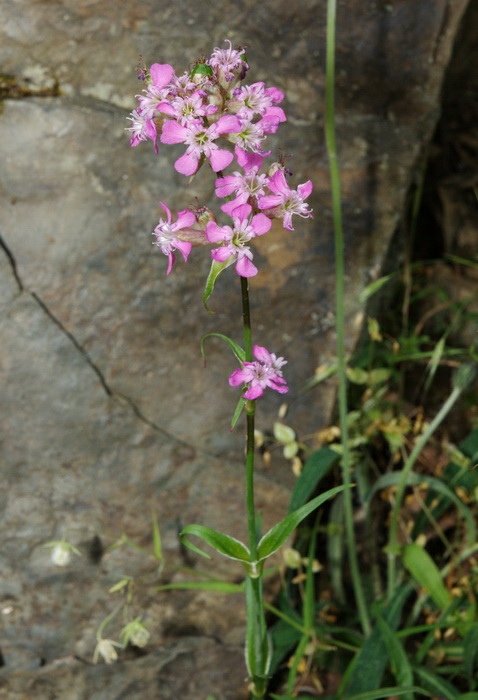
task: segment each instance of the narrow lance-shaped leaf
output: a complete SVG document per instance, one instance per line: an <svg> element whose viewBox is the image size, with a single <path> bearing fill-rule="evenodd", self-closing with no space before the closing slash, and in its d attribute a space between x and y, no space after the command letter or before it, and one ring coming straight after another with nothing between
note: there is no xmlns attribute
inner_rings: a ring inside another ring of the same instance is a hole
<svg viewBox="0 0 478 700"><path fill-rule="evenodd" d="M205 307L208 312L213 313L217 313L210 310L207 303L214 289L216 281L221 272L231 263L228 261L220 262L213 260L211 266L210 271L208 276L203 294L203 302Z"/></svg>
<svg viewBox="0 0 478 700"><path fill-rule="evenodd" d="M205 526L193 524L185 527L180 534L180 539L183 544L191 550L203 557L210 559L211 558L209 554L192 543L188 537L192 535L198 537L209 545L219 553L227 557L241 562L245 564L250 564L250 553L248 548L240 541L225 534L212 529Z"/></svg>
<svg viewBox="0 0 478 700"><path fill-rule="evenodd" d="M403 554L403 563L412 576L422 588L426 590L437 606L443 611L452 603L452 596L444 584L439 571L436 565L426 550L414 543L405 546Z"/></svg>
<svg viewBox="0 0 478 700"><path fill-rule="evenodd" d="M231 431L234 429L240 416L241 416L243 409L247 402L247 400L241 397L240 397L236 406L231 422Z"/></svg>
<svg viewBox="0 0 478 700"><path fill-rule="evenodd" d="M211 332L202 337L201 344L201 354L204 360L205 358L205 342L207 338L212 337L217 337L221 339L228 344L234 354L236 358L239 362L245 362L245 351L237 343L227 336L223 334L215 332Z"/></svg>
<svg viewBox="0 0 478 700"><path fill-rule="evenodd" d="M311 513L330 498L344 490L345 486L340 486L329 490L313 499L309 502L295 511L291 513L273 527L263 536L258 545L258 561L262 561L278 550L301 522Z"/></svg>

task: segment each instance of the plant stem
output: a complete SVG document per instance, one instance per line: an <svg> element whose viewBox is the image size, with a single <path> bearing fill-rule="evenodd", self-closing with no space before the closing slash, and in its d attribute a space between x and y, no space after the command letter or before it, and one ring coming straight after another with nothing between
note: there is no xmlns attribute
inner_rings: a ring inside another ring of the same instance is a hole
<svg viewBox="0 0 478 700"><path fill-rule="evenodd" d="M348 414L347 403L347 387L344 330L344 248L341 206L341 189L335 135L335 104L334 99L336 0L328 0L327 5L326 88L325 134L330 172L333 216L335 247L336 287L337 362L339 415L341 428L342 460L342 478L345 488L343 496L344 504L345 535L347 544L350 570L357 609L363 632L368 636L372 630L363 590L358 563L354 529L351 483L352 458L349 446L347 418Z"/></svg>
<svg viewBox="0 0 478 700"><path fill-rule="evenodd" d="M263 596L262 572L255 578L248 576L246 582L246 609L247 623L246 656L248 668L251 678L251 691L254 697L260 698L264 697L267 687L267 679L269 648ZM255 401L247 401L245 405L247 434L246 439L246 506L249 547L252 561L257 561L257 550L258 538L254 491L255 426ZM245 361L252 362L252 338L249 296L248 279L241 276L241 290Z"/></svg>
<svg viewBox="0 0 478 700"><path fill-rule="evenodd" d="M248 279L240 276L241 284L242 308L244 340L245 360L249 362L252 361L252 343L251 320L249 297L249 292Z"/></svg>

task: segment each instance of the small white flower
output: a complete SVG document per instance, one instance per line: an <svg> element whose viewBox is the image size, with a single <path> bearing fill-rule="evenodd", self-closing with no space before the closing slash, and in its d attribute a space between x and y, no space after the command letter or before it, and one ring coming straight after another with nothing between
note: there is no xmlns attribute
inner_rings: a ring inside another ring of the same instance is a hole
<svg viewBox="0 0 478 700"><path fill-rule="evenodd" d="M70 563L71 559L71 550L66 546L62 543L63 544L58 544L52 549L51 558L53 563L57 566L62 567L66 566Z"/></svg>
<svg viewBox="0 0 478 700"><path fill-rule="evenodd" d="M115 646L121 648L122 645L109 639L100 639L97 644L94 654L93 659L93 663L97 663L99 659L99 656L101 656L107 664L113 663L117 660L118 656Z"/></svg>
<svg viewBox="0 0 478 700"><path fill-rule="evenodd" d="M140 617L126 624L122 631L121 637L125 647L129 643L134 646L141 648L145 647L148 642L150 637L150 633L143 623L140 621Z"/></svg>
<svg viewBox="0 0 478 700"><path fill-rule="evenodd" d="M73 553L79 556L82 554L70 543L64 540L59 541L52 541L45 544L44 547L48 547L52 549L51 556L51 560L53 564L59 567L66 567L71 561L71 557Z"/></svg>

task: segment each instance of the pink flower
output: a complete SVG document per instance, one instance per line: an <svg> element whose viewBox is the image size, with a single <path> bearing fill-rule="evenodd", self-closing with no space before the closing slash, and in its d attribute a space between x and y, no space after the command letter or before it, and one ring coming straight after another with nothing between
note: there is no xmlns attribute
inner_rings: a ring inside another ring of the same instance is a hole
<svg viewBox="0 0 478 700"><path fill-rule="evenodd" d="M285 379L283 377L281 368L288 362L281 357L278 357L263 347L256 345L253 348L253 354L257 361L242 363L242 368L236 370L230 375L229 380L230 386L235 387L243 384L247 387L245 393L241 396L245 399L254 400L262 396L266 388L270 388L282 394L287 393L288 389Z"/></svg>
<svg viewBox="0 0 478 700"><path fill-rule="evenodd" d="M279 169L270 177L268 186L273 194L263 196L259 198L258 205L261 210L267 210L268 215L277 218L283 218L283 227L289 230L293 230L291 220L293 214L306 218L313 218L312 211L304 200L311 194L313 187L310 180L305 183L298 186L297 190L291 190L288 186L283 169Z"/></svg>
<svg viewBox="0 0 478 700"><path fill-rule="evenodd" d="M245 49L241 48L237 49L232 49L232 44L230 40L225 40L229 45L229 49L223 49L215 48L207 64L213 68L220 82L226 87L228 83L232 82L234 78L242 81L249 67L245 59Z"/></svg>
<svg viewBox="0 0 478 700"><path fill-rule="evenodd" d="M133 110L129 118L133 125L126 130L131 131L130 146L135 147L142 141L149 139L153 141L156 154L158 152L157 141L158 134L156 125L154 121L155 112L159 103L163 100L168 92L169 86L174 74L174 69L168 64L153 64L149 71L149 80L151 81L143 95L137 95L139 102L139 106L137 110Z"/></svg>
<svg viewBox="0 0 478 700"><path fill-rule="evenodd" d="M271 219L260 213L250 218L252 207L248 204L243 204L235 209L233 215L233 227L227 225L221 227L214 221L207 222L206 231L206 239L212 243L222 243L221 246L211 251L212 258L218 262L225 262L229 265L236 263L236 273L243 277L251 277L256 275L258 271L257 267L252 263L253 255L247 243L255 237L268 232L271 227Z"/></svg>
<svg viewBox="0 0 478 700"><path fill-rule="evenodd" d="M233 98L229 104L229 110L241 117L251 118L255 115L268 116L274 116L278 123L286 121L286 117L284 111L279 107L274 106L275 103L280 103L284 98L284 94L275 87L265 88L263 81L247 86L235 89Z"/></svg>
<svg viewBox="0 0 478 700"><path fill-rule="evenodd" d="M241 158L244 170L244 174L237 172L216 180L216 186L215 193L218 198L229 197L234 193L236 197L225 204L221 207L222 211L232 216L233 212L241 205L247 203L255 205L258 197L264 195L268 181L267 175L258 172L262 163L263 157L258 154L249 154L236 146L236 157L239 152L251 158Z"/></svg>
<svg viewBox="0 0 478 700"><path fill-rule="evenodd" d="M169 102L162 102L157 107L158 111L175 119L180 123L187 126L188 122L196 121L202 124L202 117L207 117L217 112L219 107L207 103L204 98L204 93L198 90L187 97L177 96Z"/></svg>
<svg viewBox="0 0 478 700"><path fill-rule="evenodd" d="M213 142L224 134L240 131L240 123L234 115L224 115L218 121L207 127L200 122L193 120L180 124L173 120L169 120L164 124L160 141L165 144L186 143L188 147L185 154L176 161L174 166L178 173L188 176L193 175L198 169L201 158L208 158L215 173L228 166L233 159L233 154L225 149L221 149Z"/></svg>
<svg viewBox="0 0 478 700"><path fill-rule="evenodd" d="M131 132L130 145L132 147L136 147L142 141L149 139L151 139L155 145L155 149L157 149L156 143L157 137L157 129L153 119L142 114L140 110L133 110L130 117L126 117L132 122L132 126L125 129Z"/></svg>
<svg viewBox="0 0 478 700"><path fill-rule="evenodd" d="M192 247L192 242L182 240L178 237L178 233L182 230L192 227L196 221L195 215L190 210L184 210L178 213L177 221L173 224L170 210L163 202L159 203L166 213L167 217L166 221L160 220L153 233L156 238L153 244L161 248L162 253L167 255L169 260L168 264L167 273L169 275L172 269L175 259L174 250L179 250L186 262Z"/></svg>

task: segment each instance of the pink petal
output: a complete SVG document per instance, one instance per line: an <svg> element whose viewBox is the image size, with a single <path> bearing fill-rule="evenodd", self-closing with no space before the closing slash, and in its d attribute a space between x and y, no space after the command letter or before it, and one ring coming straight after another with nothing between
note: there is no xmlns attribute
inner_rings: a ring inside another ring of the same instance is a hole
<svg viewBox="0 0 478 700"><path fill-rule="evenodd" d="M236 273L242 277L248 278L254 276L259 272L255 265L251 262L247 256L243 256L237 260L236 269Z"/></svg>
<svg viewBox="0 0 478 700"><path fill-rule="evenodd" d="M175 256L173 252L170 252L168 256L168 266L166 275L167 274L168 276L171 272L175 261Z"/></svg>
<svg viewBox="0 0 478 700"><path fill-rule="evenodd" d="M285 380L281 378L277 378L273 380L269 380L270 389L271 388L279 393L284 394L288 392L288 387L279 385L279 381L281 385L282 384L285 384Z"/></svg>
<svg viewBox="0 0 478 700"><path fill-rule="evenodd" d="M159 202L160 205L166 213L167 215L167 221L169 225L171 222L171 212L167 205L165 203L161 202Z"/></svg>
<svg viewBox="0 0 478 700"><path fill-rule="evenodd" d="M161 135L161 142L166 144L170 144L181 143L185 141L189 133L188 129L183 126L179 124L174 120L168 120L164 123Z"/></svg>
<svg viewBox="0 0 478 700"><path fill-rule="evenodd" d="M157 111L161 112L161 113L171 117L176 117L177 115L176 111L171 105L169 102L160 102L156 107Z"/></svg>
<svg viewBox="0 0 478 700"><path fill-rule="evenodd" d="M238 176L230 175L225 177L217 179L215 185L215 192L216 196L221 198L229 196L235 189L238 182Z"/></svg>
<svg viewBox="0 0 478 700"><path fill-rule="evenodd" d="M236 212L237 208L241 206L246 203L249 197L249 193L243 193L233 200L230 201L221 206L221 210L225 213L232 217L236 217L237 216Z"/></svg>
<svg viewBox="0 0 478 700"><path fill-rule="evenodd" d="M192 244L189 242L182 241L178 239L174 239L174 243L175 247L182 253L185 263L187 260L192 248Z"/></svg>
<svg viewBox="0 0 478 700"><path fill-rule="evenodd" d="M217 134L220 135L227 133L237 133L241 131L241 122L236 116L232 115L223 115L215 124Z"/></svg>
<svg viewBox="0 0 478 700"><path fill-rule="evenodd" d="M220 262L225 262L229 259L233 257L230 251L228 246L224 246L211 251L211 256L215 261Z"/></svg>
<svg viewBox="0 0 478 700"><path fill-rule="evenodd" d="M236 145L235 149L235 153L238 164L248 173L252 168L256 167L260 168L264 159L263 155L256 153L248 152Z"/></svg>
<svg viewBox="0 0 478 700"><path fill-rule="evenodd" d="M253 348L253 354L256 359L261 362L267 365L271 365L272 360L270 352L266 348L262 346L254 345Z"/></svg>
<svg viewBox="0 0 478 700"><path fill-rule="evenodd" d="M258 236L262 235L268 232L271 228L272 222L268 217L263 214L259 213L253 217L251 221L251 225L254 230L255 234Z"/></svg>
<svg viewBox="0 0 478 700"><path fill-rule="evenodd" d="M229 376L229 385L235 387L245 383L249 380L249 376L244 369L237 369Z"/></svg>
<svg viewBox="0 0 478 700"><path fill-rule="evenodd" d="M264 394L264 390L261 385L258 383L249 388L243 395L243 398L245 398L249 400L254 400L260 397Z"/></svg>
<svg viewBox="0 0 478 700"><path fill-rule="evenodd" d="M258 206L262 209L271 209L278 206L282 203L282 197L279 195L267 195L259 197Z"/></svg>
<svg viewBox="0 0 478 700"><path fill-rule="evenodd" d="M311 193L313 188L312 182L310 180L305 183L299 185L297 189L298 193L302 199L306 199Z"/></svg>
<svg viewBox="0 0 478 700"><path fill-rule="evenodd" d="M290 192L290 189L287 183L283 170L277 170L272 176L269 180L268 186L274 193L278 194L282 194L288 196Z"/></svg>
<svg viewBox="0 0 478 700"><path fill-rule="evenodd" d="M228 226L225 232L225 227L219 227L215 221L209 221L206 227L206 237L208 241L214 243L221 242L232 236L232 230Z"/></svg>
<svg viewBox="0 0 478 700"><path fill-rule="evenodd" d="M211 166L214 172L217 172L227 167L232 161L234 157L232 153L223 149L218 148L212 150L210 157Z"/></svg>
<svg viewBox="0 0 478 700"><path fill-rule="evenodd" d="M237 207L234 212L234 219L238 219L240 223L248 218L253 208L248 203L244 203Z"/></svg>
<svg viewBox="0 0 478 700"><path fill-rule="evenodd" d="M175 230L182 229L186 227L190 227L194 225L196 221L196 217L191 211L187 210L183 210L178 213L177 220L175 227Z"/></svg>
<svg viewBox="0 0 478 700"><path fill-rule="evenodd" d="M181 174L188 176L193 175L197 171L198 163L198 158L193 155L186 153L177 160L174 165L175 170Z"/></svg>
<svg viewBox="0 0 478 700"><path fill-rule="evenodd" d="M153 83L157 87L162 88L166 86L171 80L174 74L174 68L168 64L162 64L156 63L150 66L150 73Z"/></svg>

